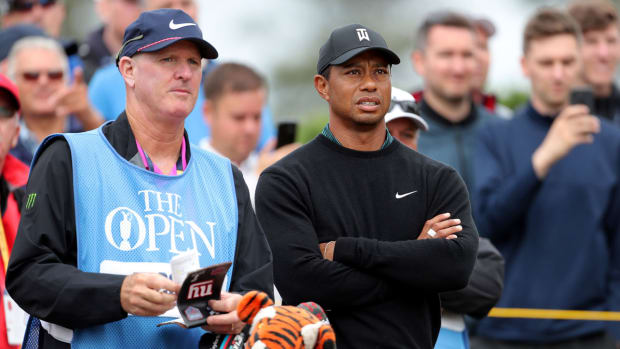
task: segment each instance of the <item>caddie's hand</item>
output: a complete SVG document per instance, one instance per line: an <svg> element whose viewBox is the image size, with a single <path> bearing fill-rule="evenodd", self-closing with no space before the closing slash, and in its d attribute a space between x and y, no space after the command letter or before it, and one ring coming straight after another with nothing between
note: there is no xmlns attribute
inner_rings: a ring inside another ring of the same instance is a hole
<svg viewBox="0 0 620 349"><path fill-rule="evenodd" d="M457 238L456 233L462 230L461 222L460 219L450 219L450 213L444 213L436 216L429 220L427 220L420 234L417 239L419 240L423 239L440 238L452 239Z"/></svg>
<svg viewBox="0 0 620 349"><path fill-rule="evenodd" d="M589 110L587 106L583 105L570 105L565 108L555 119L541 145L537 148L532 157L532 163L537 176L540 180L545 177L550 169L554 164L565 156L577 145L582 144L592 143L594 139L594 134L600 132L600 122L597 118L589 114Z"/></svg>
<svg viewBox="0 0 620 349"><path fill-rule="evenodd" d="M122 308L128 313L140 316L157 316L162 314L176 306L177 293L180 291L180 285L159 274L153 273L135 273L125 277L121 287L121 293L120 295ZM162 289L175 294L160 292Z"/></svg>
<svg viewBox="0 0 620 349"><path fill-rule="evenodd" d="M202 326L202 328L213 333L226 334L239 334L245 325L238 317L236 309L238 304L242 298L241 294L230 293L222 291L219 300L209 300L209 306L213 309L221 314L216 315L212 315L207 318L207 325Z"/></svg>

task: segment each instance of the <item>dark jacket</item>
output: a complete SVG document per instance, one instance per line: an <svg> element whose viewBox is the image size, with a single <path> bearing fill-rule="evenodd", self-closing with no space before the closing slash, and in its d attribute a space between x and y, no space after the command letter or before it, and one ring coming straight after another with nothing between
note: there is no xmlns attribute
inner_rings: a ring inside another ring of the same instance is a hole
<svg viewBox="0 0 620 349"><path fill-rule="evenodd" d="M489 121L498 118L482 107L473 103L469 115L459 123L452 123L432 109L424 100L420 99L422 115L429 125L429 130L420 133L419 146L419 151L427 156L444 163L456 169L464 180L470 193L473 186L473 159L479 130ZM480 239L479 250L470 281L467 287L461 290L441 294L442 307L454 313L465 314L478 318L484 317L496 303L501 295L503 287L504 267L504 261L501 255L488 239ZM422 98L422 93L416 93L417 98Z"/></svg>
<svg viewBox="0 0 620 349"><path fill-rule="evenodd" d="M445 292L440 295L442 308L455 313L465 314L477 318L481 318L487 315L491 308L495 306L501 295L503 287L504 271L504 260L501 254L489 240L485 238L480 238L477 256L473 271L467 287L461 290L449 292Z"/></svg>
<svg viewBox="0 0 620 349"><path fill-rule="evenodd" d="M440 326L440 310L438 293L466 287L474 263L478 242L477 232L471 214L467 192L463 181L453 169L418 153L395 141L381 150L364 152L346 148L320 135L313 140L270 167L261 174L256 193L256 210L273 252L276 285L286 303L296 304L302 301L315 301L328 310L328 316L336 334L338 348L433 348ZM417 239L426 221L443 212L451 212L462 220L463 230L457 233L458 239ZM319 250L319 242L335 241L334 262L324 259Z"/></svg>
<svg viewBox="0 0 620 349"><path fill-rule="evenodd" d="M594 143L578 145L552 167L544 180L537 179L532 164L532 155L545 138L554 120L552 116L542 116L529 104L508 121L498 120L488 124L481 132L475 163L474 212L481 234L490 238L504 256L506 263L505 288L497 307L578 310L620 310L620 209L620 130L601 119L601 131L594 136ZM481 319L478 331L479 335L499 340L534 343L555 343L604 331L605 323L595 321L495 318Z"/></svg>

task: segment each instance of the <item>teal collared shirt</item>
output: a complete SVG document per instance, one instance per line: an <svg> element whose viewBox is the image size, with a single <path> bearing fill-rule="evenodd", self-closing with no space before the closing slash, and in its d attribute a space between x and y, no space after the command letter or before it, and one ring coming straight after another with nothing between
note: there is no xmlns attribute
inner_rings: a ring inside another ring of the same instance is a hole
<svg viewBox="0 0 620 349"><path fill-rule="evenodd" d="M331 141L341 146L343 146L342 145L333 134L329 128L329 122L324 128L322 131L322 134ZM383 149L387 147L393 142L394 138L386 127L386 138L380 149Z"/></svg>

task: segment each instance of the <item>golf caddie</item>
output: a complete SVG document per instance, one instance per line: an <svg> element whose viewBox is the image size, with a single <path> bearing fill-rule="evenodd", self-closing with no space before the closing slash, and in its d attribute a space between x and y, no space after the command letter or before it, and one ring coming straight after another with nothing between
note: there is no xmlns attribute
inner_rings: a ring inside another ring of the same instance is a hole
<svg viewBox="0 0 620 349"><path fill-rule="evenodd" d="M25 208L7 275L7 290L22 308L32 315L24 348L197 348L204 334L213 338L240 333L243 326L234 312L242 293L255 288L272 294L271 255L266 240L253 212L247 188L239 171L225 158L202 151L189 144L183 122L194 107L201 80L201 60L219 56L215 48L202 38L202 33L190 16L179 10L163 9L143 13L125 31L123 45L117 57L117 64L125 83L127 108L115 120L87 133L52 135L43 142L36 154L26 194L29 205ZM187 251L197 251L201 267L231 261L220 299L209 303L219 314L209 316L203 328L186 329L176 326L155 326L176 316L176 303L180 285L170 279L170 259Z"/></svg>

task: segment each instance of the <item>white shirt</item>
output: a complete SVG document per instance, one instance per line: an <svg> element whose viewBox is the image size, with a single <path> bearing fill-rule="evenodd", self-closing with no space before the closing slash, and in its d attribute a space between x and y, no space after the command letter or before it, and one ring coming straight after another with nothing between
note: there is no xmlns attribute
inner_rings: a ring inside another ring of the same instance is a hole
<svg viewBox="0 0 620 349"><path fill-rule="evenodd" d="M258 154L254 151L237 167L242 173L246 184L249 190L251 201L252 207L254 207L254 202L255 190L257 185L258 177L257 171L258 163ZM208 138L203 138L199 143L199 147L204 150L214 153L219 156L226 157L217 151L211 144Z"/></svg>

